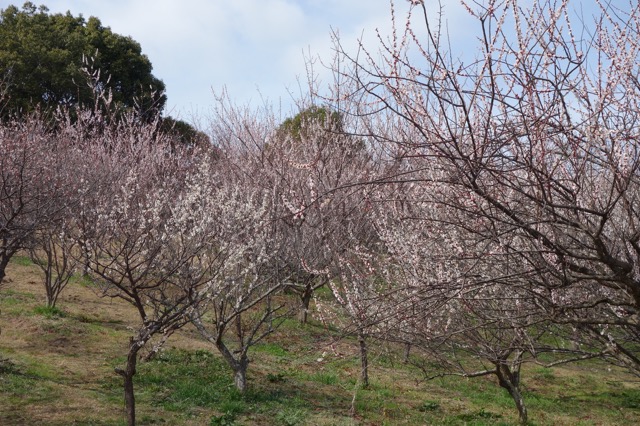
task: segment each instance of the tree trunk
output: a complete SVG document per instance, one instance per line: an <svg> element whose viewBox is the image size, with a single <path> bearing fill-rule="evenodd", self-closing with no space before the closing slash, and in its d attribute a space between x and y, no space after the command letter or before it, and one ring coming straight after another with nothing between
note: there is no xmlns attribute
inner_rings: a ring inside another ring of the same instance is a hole
<svg viewBox="0 0 640 426"><path fill-rule="evenodd" d="M243 394L247 391L247 380L246 376L248 364L248 359L245 358L240 360L236 365L234 369L234 382L237 389Z"/></svg>
<svg viewBox="0 0 640 426"><path fill-rule="evenodd" d="M496 373L498 377L500 386L507 390L514 401L518 410L519 414L520 423L524 425L528 423L528 413L519 387L520 377L519 369L512 372L508 365L504 364L498 364L496 369Z"/></svg>
<svg viewBox="0 0 640 426"><path fill-rule="evenodd" d="M131 337L130 348L127 357L127 361L125 369L116 369L116 372L123 377L124 381L125 413L126 411L127 422L128 426L135 426L136 422L135 417L135 399L133 378L136 373L137 355L141 347L142 346Z"/></svg>
<svg viewBox="0 0 640 426"><path fill-rule="evenodd" d="M361 367L361 378L363 387L365 388L369 386L368 369L368 359L367 346L364 334L359 331L358 338L360 351Z"/></svg>
<svg viewBox="0 0 640 426"><path fill-rule="evenodd" d="M9 260L11 256L8 256L4 254L0 257L0 288L1 288L3 280L5 276L5 270ZM0 329L0 334L1 332L1 327Z"/></svg>
<svg viewBox="0 0 640 426"><path fill-rule="evenodd" d="M246 352L246 348L242 348L238 360L231 352L224 343L220 337L216 341L216 346L222 355L234 372L234 382L238 390L242 393L246 392L247 386L246 373L248 368L249 360Z"/></svg>
<svg viewBox="0 0 640 426"><path fill-rule="evenodd" d="M0 285L1 285L5 276L5 270L13 254L13 253L9 254L6 254L0 255Z"/></svg>
<svg viewBox="0 0 640 426"><path fill-rule="evenodd" d="M135 415L135 398L133 380L133 374L126 374L124 377L125 411L126 409L127 424L130 426L135 426L136 422Z"/></svg>
<svg viewBox="0 0 640 426"><path fill-rule="evenodd" d="M405 343L403 361L405 364L409 362L410 357L411 343Z"/></svg>
<svg viewBox="0 0 640 426"><path fill-rule="evenodd" d="M301 310L299 315L299 319L301 323L306 324L308 320L308 315L310 303L313 294L313 290L312 285L308 284L303 291L300 296L301 302Z"/></svg>
<svg viewBox="0 0 640 426"><path fill-rule="evenodd" d="M57 296L55 294L55 289L52 280L53 273L52 268L52 261L51 256L48 256L47 265L44 269L45 275L45 282L44 282L46 290L46 300L48 308L54 308L56 303Z"/></svg>
<svg viewBox="0 0 640 426"><path fill-rule="evenodd" d="M87 245L84 239L82 239L79 244L80 244L81 251L82 255L82 275L84 276L88 276L91 270L90 265L90 260L91 254Z"/></svg>

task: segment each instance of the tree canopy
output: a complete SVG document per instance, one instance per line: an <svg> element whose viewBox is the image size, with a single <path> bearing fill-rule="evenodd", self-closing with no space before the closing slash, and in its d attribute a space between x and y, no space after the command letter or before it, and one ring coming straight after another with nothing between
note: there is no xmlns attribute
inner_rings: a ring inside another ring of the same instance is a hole
<svg viewBox="0 0 640 426"><path fill-rule="evenodd" d="M295 140L299 140L305 136L305 132L308 132L312 125L318 125L326 130L342 131L342 117L337 111L333 111L325 107L312 106L303 110L294 116L285 120L280 126L278 130L292 136Z"/></svg>
<svg viewBox="0 0 640 426"><path fill-rule="evenodd" d="M174 118L169 116L162 119L160 126L160 131L168 135L172 136L175 141L183 145L193 145L202 146L209 145L211 142L209 136L186 121Z"/></svg>
<svg viewBox="0 0 640 426"><path fill-rule="evenodd" d="M4 100L3 116L28 113L39 105L44 109L62 106L72 107L92 104L97 95L110 91L116 106L124 108L133 108L143 115L154 115L162 111L166 100L164 83L152 74L152 65L148 57L142 53L140 44L130 37L117 34L95 17L86 20L82 15L75 17L69 12L65 14L50 14L46 6L36 7L32 2L26 2L21 9L12 5L0 11L0 81L3 85Z"/></svg>

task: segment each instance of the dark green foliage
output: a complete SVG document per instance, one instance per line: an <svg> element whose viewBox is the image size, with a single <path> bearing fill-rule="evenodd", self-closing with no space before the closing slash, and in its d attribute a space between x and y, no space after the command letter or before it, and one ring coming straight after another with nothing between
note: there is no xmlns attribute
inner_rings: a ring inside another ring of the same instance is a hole
<svg viewBox="0 0 640 426"><path fill-rule="evenodd" d="M192 146L210 145L210 138L204 133L198 130L188 122L170 117L162 118L160 129L163 133L170 135L177 142L181 145Z"/></svg>
<svg viewBox="0 0 640 426"><path fill-rule="evenodd" d="M114 105L125 108L133 108L143 116L155 116L163 109L166 98L163 93L165 88L164 83L152 75L152 66L147 56L142 54L140 44L129 37L113 33L109 27L104 27L98 18L90 17L87 21L81 16L75 17L70 14L50 14L45 6L36 7L33 3L28 2L20 9L12 5L0 11L0 77L5 93L1 113L3 117L15 114L24 114L40 106L46 110L61 106L74 107L80 105L92 106L98 94L111 91ZM95 73L91 76L82 68L88 66Z"/></svg>
<svg viewBox="0 0 640 426"><path fill-rule="evenodd" d="M325 130L338 132L342 132L342 117L338 112L332 111L324 107L313 106L302 111L292 118L288 118L280 125L279 130L284 133L290 135L294 140L299 141L305 136L305 131L310 128L312 124L318 124Z"/></svg>
<svg viewBox="0 0 640 426"><path fill-rule="evenodd" d="M441 424L450 425L479 426L509 426L515 424L509 421L503 420L501 415L493 413L480 409L479 411L463 413L456 416L449 417Z"/></svg>
<svg viewBox="0 0 640 426"><path fill-rule="evenodd" d="M639 410L640 410L640 391L638 390L629 389L619 392L610 392L610 398L611 404L613 407L617 406Z"/></svg>

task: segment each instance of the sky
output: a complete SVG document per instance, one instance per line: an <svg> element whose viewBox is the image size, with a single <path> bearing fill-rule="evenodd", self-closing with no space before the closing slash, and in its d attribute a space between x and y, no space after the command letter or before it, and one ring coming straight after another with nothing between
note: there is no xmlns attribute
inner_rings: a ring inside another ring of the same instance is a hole
<svg viewBox="0 0 640 426"><path fill-rule="evenodd" d="M359 38L371 52L377 51L376 29L386 38L391 32L390 0L31 0L34 4L47 6L52 14L70 12L75 16L96 16L116 33L131 37L141 44L142 50L151 60L154 75L165 82L168 98L165 114L193 122L208 117L215 102L214 93L219 94L225 89L233 102L238 105L261 106L266 102L281 110L284 118L295 114L294 103L306 90L307 67L311 59L320 80L327 83L331 76L321 63L331 63L332 53L331 31L339 32L342 45L349 51L355 51ZM462 8L459 0L425 0L430 13L437 13L438 5L442 4L448 37L462 50L474 51L477 24ZM410 6L410 0L394 0L397 24L401 27ZM21 7L25 0L0 0L1 10L12 4ZM520 3L530 3L535 0L524 0Z"/></svg>
<svg viewBox="0 0 640 426"><path fill-rule="evenodd" d="M52 13L65 13L69 10L75 17L81 14L87 19L93 15L117 33L131 37L141 44L142 50L151 60L154 75L165 82L168 96L166 114L191 121L193 117L207 116L214 102L214 93L220 93L225 87L234 102L241 105L261 105L265 100L287 111L293 104L292 97L299 97L301 84L306 84L306 67L309 58L321 58L324 62L331 59L331 30L339 31L342 40L348 46L355 46L358 38L362 37L375 49L376 28L387 34L390 27L390 0L74 0L31 0L37 5L46 5ZM408 11L410 3L406 0L395 0L398 13ZM0 9L12 4L21 7L25 0L0 0ZM316 59L315 71L328 76Z"/></svg>

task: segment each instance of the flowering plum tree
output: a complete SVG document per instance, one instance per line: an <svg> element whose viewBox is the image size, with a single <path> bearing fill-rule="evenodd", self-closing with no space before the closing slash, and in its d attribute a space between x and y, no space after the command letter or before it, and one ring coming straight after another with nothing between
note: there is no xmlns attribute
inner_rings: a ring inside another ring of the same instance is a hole
<svg viewBox="0 0 640 426"><path fill-rule="evenodd" d="M55 225L39 231L34 236L34 244L29 247L30 258L44 271L44 283L47 306L52 308L56 305L58 298L69 282L75 272L78 261L77 252L76 254L78 244L72 232L73 221L66 218L58 221Z"/></svg>
<svg viewBox="0 0 640 426"><path fill-rule="evenodd" d="M69 128L67 123L61 125L57 131L50 132L47 142L48 149L43 160L52 171L48 183L57 187L58 195L52 202L56 203L54 208L57 213L39 227L34 233L31 244L27 248L30 256L34 263L39 266L44 273L44 284L46 295L46 302L49 307L55 307L58 298L69 282L80 262L79 241L77 236L82 203L87 201L81 188L86 187L86 154L83 150L83 143L79 142L72 134L73 130Z"/></svg>
<svg viewBox="0 0 640 426"><path fill-rule="evenodd" d="M53 161L53 138L44 125L36 116L21 122L8 122L0 126L0 195L0 285L4 278L7 264L16 252L29 247L35 232L58 219L60 212L63 208L64 186L60 180L55 161Z"/></svg>
<svg viewBox="0 0 640 426"><path fill-rule="evenodd" d="M201 297L190 318L203 337L215 346L234 372L234 382L239 391L246 392L250 348L274 331L277 320L286 313L285 305L276 301L274 296L282 287L284 274L278 267L285 246L289 243L280 232L274 194L264 183L264 170L259 153L262 146L260 140L268 126L268 122L251 122L235 110L223 112L213 124L214 141L224 148L223 153L215 162L218 178L215 191L211 193L207 215L216 219L218 233L211 238L212 248L224 258L224 264Z"/></svg>
<svg viewBox="0 0 640 426"><path fill-rule="evenodd" d="M277 233L269 195L252 189L236 182L218 190L213 199L213 205L209 213L216 218L221 229L214 242L216 249L225 259L224 265L208 288L190 318L204 338L217 348L234 372L234 381L238 391L245 392L247 387L246 375L249 362L248 350L274 330L274 322L282 315L284 305L275 301L273 296L281 288L280 275L273 267L273 258L279 255L283 242Z"/></svg>
<svg viewBox="0 0 640 426"><path fill-rule="evenodd" d="M109 196L100 196L92 207L90 229L85 235L87 248L90 252L89 266L104 296L120 298L130 303L139 314L140 324L130 339L125 368L116 370L124 379L125 405L129 424L135 424L135 403L133 383L139 351L156 335L169 334L188 322L187 314L192 310L217 272L220 258L209 242L217 233L215 220L209 214L209 205L212 175L206 161L198 161L197 154L172 151L170 141L158 140L153 125L121 120L108 136L98 139L92 148L99 152L91 158L104 158L106 152L111 159L108 181L113 182Z"/></svg>
<svg viewBox="0 0 640 426"><path fill-rule="evenodd" d="M307 321L309 308L314 292L327 283L331 274L329 270L337 255L354 240L348 233L355 231L353 224L363 225L359 221L367 207L362 188L353 189L359 183L369 180L372 165L362 139L344 133L346 124L337 112L331 113L325 108L311 107L304 110L292 119L286 120L273 135L267 148L267 167L268 181L279 198L278 209L280 217L279 226L288 242L280 262L284 271L289 271L290 279L287 288L299 295L301 303L300 319L303 323Z"/></svg>
<svg viewBox="0 0 640 426"><path fill-rule="evenodd" d="M472 231L480 235L513 233L517 238L495 242L537 273L531 283L531 294L546 294L546 316L559 323L570 322L601 337L611 356L637 372L638 360L628 343L637 344L637 318L639 305L637 193L639 168L637 118L638 80L636 67L640 46L633 35L638 33L640 8L632 3L624 8L602 3L591 33L577 26L569 1L548 1L524 9L515 1L488 1L466 7L478 28L478 52L473 58L453 56L439 25L424 3L413 4L407 23L388 40L381 39L381 60L371 54L352 56L343 50L342 61L353 65L339 75L351 87L363 114L373 109L382 110L413 128L412 139L385 134L389 150L408 161L421 157L437 164L442 172L437 182L448 185L473 204L441 198L440 203L484 220L483 226ZM405 180L424 178L404 175Z"/></svg>
<svg viewBox="0 0 640 426"><path fill-rule="evenodd" d="M500 324L477 315L487 309L499 311L512 324L498 341L506 343L528 324L552 322L561 330L585 334L594 346L591 351L638 373L638 311L640 307L638 180L640 161L638 150L638 72L640 9L634 2L623 6L601 1L593 25L581 23L568 1L545 0L525 9L516 0L463 2L470 19L477 25L477 49L475 55L457 53L443 30L443 22L427 2L412 2L405 23L395 26L390 39L380 38L380 54L374 54L362 46L358 54L350 54L337 43L335 102L345 103L350 98L356 115L403 124L392 132L379 133L373 124L371 134L388 156L408 166L397 174L386 176L389 183L400 181L437 189L430 191L430 208L443 210L436 220L426 210L417 213L437 227L430 228L438 234L424 240L432 242L446 230L453 231L449 246L465 282L471 282L480 300L490 296L493 302L474 302L469 309L479 330L493 330L488 326ZM456 295L453 312L459 316L469 301ZM453 290L461 288L455 274L444 282ZM491 341L497 334L484 332L473 337ZM438 173L424 174L425 167Z"/></svg>

